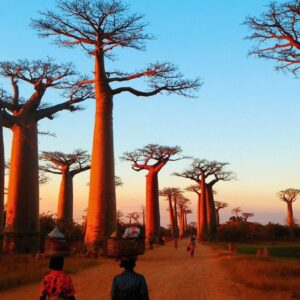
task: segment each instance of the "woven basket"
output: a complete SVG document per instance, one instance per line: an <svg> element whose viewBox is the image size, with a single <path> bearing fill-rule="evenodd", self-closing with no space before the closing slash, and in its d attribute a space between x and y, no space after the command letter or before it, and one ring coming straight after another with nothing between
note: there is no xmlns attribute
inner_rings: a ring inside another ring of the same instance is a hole
<svg viewBox="0 0 300 300"><path fill-rule="evenodd" d="M107 243L107 256L112 257L116 257L116 258L124 256L132 256L143 255L145 252L145 240L144 236L139 238L124 239L120 238L110 238Z"/></svg>
<svg viewBox="0 0 300 300"><path fill-rule="evenodd" d="M48 257L57 257L68 256L69 254L69 249L70 249L68 241L64 238L58 239L60 238L55 238L47 237L45 243L45 251L44 255Z"/></svg>

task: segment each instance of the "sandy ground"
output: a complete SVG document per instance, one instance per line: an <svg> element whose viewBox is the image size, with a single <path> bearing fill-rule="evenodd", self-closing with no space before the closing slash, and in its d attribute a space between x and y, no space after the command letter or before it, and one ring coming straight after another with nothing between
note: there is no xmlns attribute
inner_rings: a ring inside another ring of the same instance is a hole
<svg viewBox="0 0 300 300"><path fill-rule="evenodd" d="M169 243L165 246L150 250L138 260L137 264L136 271L144 275L148 283L150 299L155 300L244 300L281 300L292 299L290 293L270 292L265 292L248 288L242 285L232 282L225 270L219 265L220 257L210 248L203 245L197 245L194 258L189 257L186 250L187 240L183 240L179 242L178 250L174 249L173 244ZM75 274L71 274L77 292L76 299L83 300L97 300L110 299L110 289L113 276L121 271L116 261L105 259L101 259L99 265L86 269ZM31 284L0 293L0 300L29 300L38 299L39 288L39 284Z"/></svg>

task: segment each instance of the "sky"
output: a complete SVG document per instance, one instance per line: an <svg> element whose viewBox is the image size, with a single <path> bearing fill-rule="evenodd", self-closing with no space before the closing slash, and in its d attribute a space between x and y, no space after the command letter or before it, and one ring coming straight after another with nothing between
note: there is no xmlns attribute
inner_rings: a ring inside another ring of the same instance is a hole
<svg viewBox="0 0 300 300"><path fill-rule="evenodd" d="M139 70L150 62L169 61L177 65L182 73L188 78L200 77L203 83L194 100L175 95L160 95L149 98L138 98L124 93L114 98L114 138L116 174L122 178L123 186L117 188L117 207L125 213L140 210L140 206L145 204L145 173L132 171L129 164L118 159L123 153L153 143L182 147L184 155L190 155L196 158L229 162L228 169L237 173L237 180L216 184L216 200L227 202L230 206L221 212L221 222L229 218L232 208L239 207L245 212L256 213L251 220L264 223L269 221L285 223L286 205L275 196L278 191L288 188L300 188L300 117L300 100L298 94L299 79L290 74L274 71L274 63L247 56L253 43L245 38L249 33L248 28L242 24L247 16L258 16L264 11L269 1L261 0L214 0L191 0L183 1L163 0L129 0L130 12L142 13L148 25L146 31L153 34L156 39L148 42L146 52L124 49L117 50L118 60L108 63L110 67L128 71ZM57 47L51 39L41 39L30 25L30 19L38 17L38 11L55 8L55 1L16 0L0 2L0 60L37 59L52 57L58 62L73 62L80 73L91 74L94 61L79 49L66 49ZM42 120L38 130L55 132L56 137L39 136L39 151L59 151L70 153L79 148L91 152L94 116L94 101L90 100L83 104L85 110L76 113L62 112L53 120ZM188 168L190 160L183 160L167 164L158 175L160 188L171 186L184 188L193 182L170 175ZM76 220L80 220L84 210L88 205L88 193L89 171L74 177L74 214ZM56 212L60 178L52 175L50 182L40 188L40 212ZM161 225L168 225L167 203L161 199ZM59 103L63 99L55 92L48 91L44 102ZM187 221L195 221L196 195L187 192L185 196L192 200L192 214ZM6 159L10 157L11 132L5 129L5 143ZM294 203L295 218L300 221L300 199ZM21 86L22 95L29 96L31 87ZM1 77L0 87L10 90L8 82Z"/></svg>

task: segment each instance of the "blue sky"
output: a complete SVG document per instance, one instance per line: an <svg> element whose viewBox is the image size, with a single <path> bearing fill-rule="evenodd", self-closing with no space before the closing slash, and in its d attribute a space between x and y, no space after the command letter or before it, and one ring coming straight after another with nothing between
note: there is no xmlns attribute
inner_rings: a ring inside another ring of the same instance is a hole
<svg viewBox="0 0 300 300"><path fill-rule="evenodd" d="M152 143L181 146L185 154L196 157L230 162L229 168L237 173L238 181L216 184L216 200L229 202L229 208L223 211L223 218L228 218L232 208L239 206L246 212L257 213L253 220L262 222L271 221L285 222L286 206L275 196L278 191L289 187L300 188L300 132L300 102L297 95L299 80L288 74L276 72L273 63L246 56L252 42L244 39L249 30L242 24L247 15L260 15L269 1L259 0L243 1L233 0L221 1L195 0L181 1L163 0L128 0L132 12L143 13L148 24L147 31L156 35L156 40L148 42L147 51L118 50L118 60L111 66L127 71L140 69L149 62L166 61L176 63L187 78L200 77L204 83L195 100L173 95L169 96L163 95L145 99L123 94L114 99L114 133L116 172L123 180L124 186L117 189L118 207L125 212L137 210L145 198L145 173L132 171L129 164L118 160L123 152ZM55 1L17 0L3 3L0 10L0 60L35 59L53 57L59 62L73 61L80 72L90 74L94 62L79 49L65 49L56 47L51 40L38 38L36 32L29 26L30 18L36 17L39 10L54 7ZM94 110L93 100L84 104L86 110L72 114L63 111L54 121L41 121L39 130L51 130L58 137L40 136L39 150L71 152L78 147L91 151ZM78 219L87 205L89 173L75 177L75 215ZM175 171L180 171L188 166L189 161L169 163L160 173L160 186L187 186L191 182L169 175ZM52 177L51 183L41 188L41 211L55 211L59 186L59 177ZM5 130L6 155L9 159L11 133ZM59 95L49 91L46 102L59 103ZM296 219L300 219L300 199L294 206ZM166 217L166 203L162 201L162 218ZM7 82L1 79L0 83L2 87L9 89ZM195 205L195 195L187 193L187 197L192 198ZM30 89L24 87L23 94L28 95Z"/></svg>

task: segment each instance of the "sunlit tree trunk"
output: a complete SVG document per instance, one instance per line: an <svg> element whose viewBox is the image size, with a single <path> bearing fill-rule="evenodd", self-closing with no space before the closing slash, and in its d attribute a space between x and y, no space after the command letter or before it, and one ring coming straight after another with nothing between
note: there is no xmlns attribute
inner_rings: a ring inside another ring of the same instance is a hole
<svg viewBox="0 0 300 300"><path fill-rule="evenodd" d="M294 222L293 213L292 202L287 202L288 216L287 221L290 231L290 239L293 240L295 235L294 232Z"/></svg>
<svg viewBox="0 0 300 300"><path fill-rule="evenodd" d="M153 238L156 242L160 242L160 223L159 200L158 177L158 172L150 170L146 176L146 239Z"/></svg>
<svg viewBox="0 0 300 300"><path fill-rule="evenodd" d="M2 110L0 110L0 251L1 253L2 245L3 234L4 218L4 194L5 166L4 150L3 135L3 123Z"/></svg>
<svg viewBox="0 0 300 300"><path fill-rule="evenodd" d="M206 186L206 190L207 210L207 214L208 232L208 236L211 241L216 241L217 229L216 213L214 199L213 190L211 185L207 184Z"/></svg>
<svg viewBox="0 0 300 300"><path fill-rule="evenodd" d="M174 223L175 225L174 218L174 214L172 202L172 198L170 194L169 193L168 198L169 212L170 224L171 234L175 235L174 234L175 232Z"/></svg>
<svg viewBox="0 0 300 300"><path fill-rule="evenodd" d="M200 230L201 218L201 193L196 194L198 195L197 208L197 239L200 240L199 235L199 233L201 229Z"/></svg>
<svg viewBox="0 0 300 300"><path fill-rule="evenodd" d="M33 117L26 118L20 125L14 125L12 129L13 131L13 138L11 152L11 161L9 179L7 207L6 220L6 224L4 234L4 252L34 253L39 251L39 190L38 157L37 130L37 124Z"/></svg>
<svg viewBox="0 0 300 300"><path fill-rule="evenodd" d="M89 203L87 221L87 228L85 238L85 242L87 246L91 251L95 251L100 247L104 247L106 241L112 232L116 230L116 209L115 186L114 156L113 139L113 118L112 120L113 104L112 93L107 82L104 67L103 54L95 54L95 80L96 108L93 145L91 165L90 182Z"/></svg>
<svg viewBox="0 0 300 300"><path fill-rule="evenodd" d="M66 169L62 171L62 177L60 187L58 204L57 217L59 220L66 221L72 221L73 219L73 177L70 173L68 168L66 168Z"/></svg>
<svg viewBox="0 0 300 300"><path fill-rule="evenodd" d="M201 197L200 208L200 212L199 229L197 235L198 233L198 240L200 241L204 241L207 237L207 222L206 195L206 186L204 178L204 176L202 176L201 185Z"/></svg>
<svg viewBox="0 0 300 300"><path fill-rule="evenodd" d="M187 229L187 215L188 214L184 213L184 231L188 230Z"/></svg>
<svg viewBox="0 0 300 300"><path fill-rule="evenodd" d="M174 222L175 220L174 225L174 230L175 228L174 233L175 237L178 237L178 220L177 205L177 200L175 195L174 198Z"/></svg>
<svg viewBox="0 0 300 300"><path fill-rule="evenodd" d="M184 229L184 218L183 209L181 206L179 209L179 237L181 238L183 237Z"/></svg>

